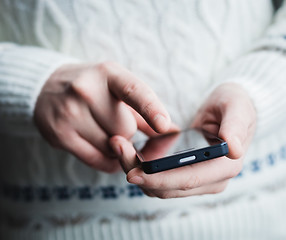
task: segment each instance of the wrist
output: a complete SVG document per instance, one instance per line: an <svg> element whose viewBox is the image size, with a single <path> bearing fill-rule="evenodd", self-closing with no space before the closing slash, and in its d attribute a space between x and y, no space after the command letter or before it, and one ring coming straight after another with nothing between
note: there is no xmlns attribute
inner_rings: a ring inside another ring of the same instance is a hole
<svg viewBox="0 0 286 240"><path fill-rule="evenodd" d="M65 64L60 66L49 76L49 77L46 81L41 90L40 95L44 93L55 93L62 92L68 87L70 80L70 78L68 78L65 76L68 70L79 64Z"/></svg>

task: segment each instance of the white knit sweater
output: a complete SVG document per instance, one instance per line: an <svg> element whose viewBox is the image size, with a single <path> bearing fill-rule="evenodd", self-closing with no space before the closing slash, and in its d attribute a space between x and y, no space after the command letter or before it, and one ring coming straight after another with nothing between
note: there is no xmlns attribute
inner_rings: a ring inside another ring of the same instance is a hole
<svg viewBox="0 0 286 240"><path fill-rule="evenodd" d="M285 134L286 106L286 6L282 7L275 16L270 0L177 0L129 0L124 1L68 0L64 1L48 0L0 0L0 239L57 239L61 240L86 239L239 239L286 239L286 231L282 223L286 221L286 138ZM226 191L221 194L200 196L178 199L163 200L146 197L136 186L128 184L123 173L108 175L89 168L67 153L53 149L39 136L32 120L36 99L45 81L56 68L65 63L84 61L102 62L106 60L112 60L120 63L149 84L163 101L173 120L182 127L188 126L205 96L217 85L226 81L234 81L243 85L253 99L258 115L258 124L256 136L246 158L243 170L239 176L232 180Z"/></svg>

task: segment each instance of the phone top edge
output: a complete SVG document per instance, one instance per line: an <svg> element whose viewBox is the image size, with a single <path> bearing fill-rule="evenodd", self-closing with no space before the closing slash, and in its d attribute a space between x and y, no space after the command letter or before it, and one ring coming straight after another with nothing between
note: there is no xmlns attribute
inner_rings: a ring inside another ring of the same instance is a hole
<svg viewBox="0 0 286 240"><path fill-rule="evenodd" d="M227 155L229 152L228 146L226 142L224 142L219 144L218 144L207 147L194 150L192 150L185 152L182 153L169 155L169 156L156 159L148 161L144 161L142 155L141 157L140 151L137 151L136 149L136 154L140 161L145 164L145 163L147 164L153 162L153 163L166 160L171 159L175 156L180 157L184 157L185 155L189 155L190 153L195 154L198 152L206 151L210 149L220 149L222 150L222 154Z"/></svg>
<svg viewBox="0 0 286 240"><path fill-rule="evenodd" d="M212 146L211 147L205 148L200 149L186 153L169 156L167 157L154 160L151 161L141 162L143 171L148 174L151 174L180 167L181 167L192 164L213 159L227 155L229 153L227 144L225 141L224 143L216 145L216 147ZM195 156L195 158L191 161L184 162L179 163L182 158L186 158L191 156ZM212 156L208 157L204 156L204 153L209 150Z"/></svg>

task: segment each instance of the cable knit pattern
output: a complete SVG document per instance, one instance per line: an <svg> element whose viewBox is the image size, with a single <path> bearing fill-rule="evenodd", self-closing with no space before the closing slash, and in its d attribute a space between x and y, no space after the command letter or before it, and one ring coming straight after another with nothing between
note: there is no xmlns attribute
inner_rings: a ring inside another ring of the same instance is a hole
<svg viewBox="0 0 286 240"><path fill-rule="evenodd" d="M1 128L2 131L19 132L23 132L27 133L33 130L31 123L35 104L38 95L43 85L49 76L56 68L65 63L70 62L78 62L77 60L63 56L55 52L47 51L48 50L32 47L28 47L22 48L18 46L10 44L2 44L0 72L1 85L0 94L1 95L0 102Z"/></svg>
<svg viewBox="0 0 286 240"><path fill-rule="evenodd" d="M286 108L284 80L286 73L285 51L286 47L286 4L282 7L273 20L274 15L271 0L178 0L137 0L120 1L72 0L59 1L53 0L0 0L0 195L0 239L62 239L103 239L249 239L285 239L285 234L281 212L285 211L286 138L284 132L285 113L280 110ZM67 153L53 149L37 134L32 122L33 112L37 97L45 81L54 70L62 64L83 61L103 62L107 60L116 61L129 69L153 88L165 105L174 121L182 127L188 126L205 96L219 83L233 81L243 85L249 91L258 112L258 126L256 138L248 153L243 170L231 183L224 193L212 196L197 196L189 198L164 200L145 197L137 186L127 184L124 173L110 175L92 170Z"/></svg>
<svg viewBox="0 0 286 240"><path fill-rule="evenodd" d="M3 38L24 45L36 45L44 48L51 49L85 60L98 62L106 60L112 60L121 63L147 82L153 88L166 104L175 122L185 126L190 123L191 119L200 103L201 95L210 85L213 74L219 71L230 61L238 56L249 47L252 42L262 34L270 20L272 12L269 1L263 0L264 4L259 8L252 6L246 12L243 6L248 5L248 1L244 0L239 3L235 1L222 1L215 3L207 1L182 1L178 3L171 1L158 2L154 1L142 1L138 2L130 1L110 1L110 5L87 0L85 1L30 1L24 4L17 1L4 1L2 18ZM186 89L196 89L191 95ZM164 85L160 84L164 78ZM13 17L16 12L18 17ZM186 113L185 109L189 109Z"/></svg>

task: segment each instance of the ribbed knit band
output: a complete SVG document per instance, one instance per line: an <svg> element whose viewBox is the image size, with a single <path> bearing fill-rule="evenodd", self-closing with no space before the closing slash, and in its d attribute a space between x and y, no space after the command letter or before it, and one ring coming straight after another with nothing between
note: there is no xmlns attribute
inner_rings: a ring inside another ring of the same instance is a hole
<svg viewBox="0 0 286 240"><path fill-rule="evenodd" d="M31 121L37 97L43 85L50 75L52 73L62 64L76 62L77 60L52 51L34 47L23 47L12 44L1 43L0 48L0 115L1 129L8 129L13 130L15 126L18 127L30 121Z"/></svg>
<svg viewBox="0 0 286 240"><path fill-rule="evenodd" d="M0 235L1 239L18 240L80 240L146 240L230 240L256 240L283 239L284 227L283 215L280 213L286 211L286 204L285 206L286 194L285 189L267 194L256 195L255 197L247 197L236 202L225 203L221 206L210 206L197 212L174 212L160 219L153 220L144 218L131 221L121 220L115 217L112 219L103 219L81 225L79 223L64 227L64 226L55 227L49 230L39 229L33 231L9 230L5 229Z"/></svg>
<svg viewBox="0 0 286 240"><path fill-rule="evenodd" d="M267 51L258 51L241 58L233 64L219 77L222 82L235 82L241 84L249 94L253 100L254 103L257 110L258 121L257 126L259 136L266 134L280 124L284 124L285 112L280 110L286 109L286 84L280 84L286 81L286 56L276 51L271 51L271 49Z"/></svg>

